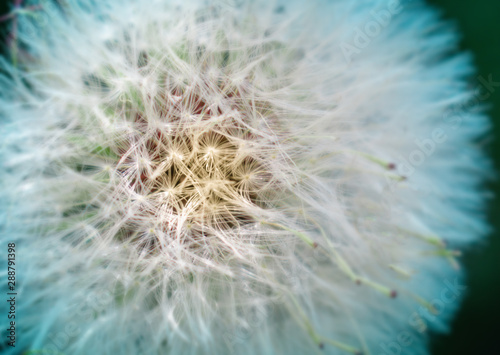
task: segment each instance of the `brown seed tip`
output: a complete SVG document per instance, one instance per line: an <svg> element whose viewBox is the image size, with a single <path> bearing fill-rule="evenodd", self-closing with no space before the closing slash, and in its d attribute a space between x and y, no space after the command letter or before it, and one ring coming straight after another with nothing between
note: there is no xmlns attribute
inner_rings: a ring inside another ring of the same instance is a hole
<svg viewBox="0 0 500 355"><path fill-rule="evenodd" d="M318 247L318 243L317 242L313 242L313 246L312 244L313 248L317 248Z"/></svg>
<svg viewBox="0 0 500 355"><path fill-rule="evenodd" d="M318 345L319 349L323 350L325 346L323 342L320 342Z"/></svg>
<svg viewBox="0 0 500 355"><path fill-rule="evenodd" d="M397 296L397 292L396 290L392 290L390 293L390 297L392 298L396 298Z"/></svg>
<svg viewBox="0 0 500 355"><path fill-rule="evenodd" d="M361 280L360 279L356 279L355 282L357 285L361 285Z"/></svg>
<svg viewBox="0 0 500 355"><path fill-rule="evenodd" d="M390 170L394 170L396 168L396 164L394 163L389 163L387 166L388 169Z"/></svg>

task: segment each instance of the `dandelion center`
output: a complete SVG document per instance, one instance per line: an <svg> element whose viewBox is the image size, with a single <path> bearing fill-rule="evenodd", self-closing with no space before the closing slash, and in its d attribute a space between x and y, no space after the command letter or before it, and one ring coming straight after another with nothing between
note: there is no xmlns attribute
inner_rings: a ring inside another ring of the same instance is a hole
<svg viewBox="0 0 500 355"><path fill-rule="evenodd" d="M267 139L261 130L254 129L252 120L256 113L238 96L237 90L219 85L215 88L217 92L208 94L211 98L218 97L217 104L211 104L200 93L215 89L208 85L194 89L184 87L166 88L150 99L154 101L154 110L150 112L128 106L133 97L126 97L121 104L115 107L115 113L126 122L126 133L122 132L115 144L115 172L120 187L113 196L118 201L134 199L136 206L132 213L128 210L121 211L122 217L126 222L118 235L120 240L132 243L148 253L157 253L162 247L167 248L172 241L186 245L193 250L207 244L208 239L217 238L222 232L240 228L256 221L251 210L266 208L269 203L270 190L277 184L266 164L268 151L258 148ZM147 227L147 233L141 227L144 220L155 221L154 226ZM262 109L267 105L259 103L260 114L266 114Z"/></svg>

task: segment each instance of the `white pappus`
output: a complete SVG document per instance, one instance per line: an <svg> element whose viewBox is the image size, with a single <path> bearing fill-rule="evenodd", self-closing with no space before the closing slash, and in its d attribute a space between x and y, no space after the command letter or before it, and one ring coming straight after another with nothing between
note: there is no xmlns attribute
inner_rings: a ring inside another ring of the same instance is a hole
<svg viewBox="0 0 500 355"><path fill-rule="evenodd" d="M486 193L481 186L490 166L477 141L488 129L488 119L478 110L458 114L455 109L475 96L465 79L474 72L469 55L457 53L455 29L441 21L438 14L421 1L282 1L278 0L206 1L96 1L63 0L25 3L25 10L16 9L17 29L9 56L1 61L0 221L2 245L15 241L17 257L17 348L4 347L5 354L195 354L427 354L428 332L444 330L465 289L457 255L487 232L483 210ZM2 284L8 275L2 270Z"/></svg>

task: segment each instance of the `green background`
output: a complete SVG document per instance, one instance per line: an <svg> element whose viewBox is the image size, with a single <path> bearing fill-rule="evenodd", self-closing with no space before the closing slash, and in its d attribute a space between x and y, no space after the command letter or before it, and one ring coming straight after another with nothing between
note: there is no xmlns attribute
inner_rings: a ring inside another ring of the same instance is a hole
<svg viewBox="0 0 500 355"><path fill-rule="evenodd" d="M489 218L495 231L489 236L488 243L474 248L464 257L465 267L468 274L468 293L452 325L452 332L447 335L434 337L432 354L439 355L500 355L500 233L500 204L497 197L491 203L489 211ZM473 53L479 76L486 78L491 74L495 82L500 82L500 0L428 0L443 11L444 17L455 22L463 36L462 41L462 48ZM488 149L498 172L500 167L500 142L495 138L500 137L500 88L498 88L488 101L492 106L489 112L493 122L493 131L487 139L490 143ZM500 196L500 184L494 181L491 185L495 195Z"/></svg>
<svg viewBox="0 0 500 355"><path fill-rule="evenodd" d="M500 262L500 241L499 237L500 223L500 203L493 199L489 211L489 218L494 229L488 241L471 249L463 259L468 275L468 291L463 304L453 322L451 334L433 336L432 355L500 355ZM455 22L463 36L461 44L463 49L473 53L479 76L486 78L491 74L495 82L500 82L500 0L429 0L430 3L441 9L445 18ZM493 138L500 137L500 87L492 95L488 101L491 105L490 113L494 126L490 136L485 138L490 144L487 148L493 159L498 172L500 168L500 142ZM0 0L0 15L8 13L10 1ZM491 187L496 195L500 195L500 183L491 181ZM1 38L5 38L7 22L0 23Z"/></svg>

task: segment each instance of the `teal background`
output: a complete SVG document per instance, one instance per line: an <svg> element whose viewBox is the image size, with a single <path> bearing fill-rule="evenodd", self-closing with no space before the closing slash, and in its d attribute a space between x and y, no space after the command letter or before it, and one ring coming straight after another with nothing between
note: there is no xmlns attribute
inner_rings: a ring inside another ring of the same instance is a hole
<svg viewBox="0 0 500 355"><path fill-rule="evenodd" d="M463 258L468 277L468 291L463 304L453 322L451 334L433 336L432 355L500 355L500 251L499 226L500 228L500 203L498 199L493 199L490 205L489 218L494 230L487 243L473 247ZM429 0L430 3L441 9L445 18L455 22L463 36L461 43L462 49L472 52L479 75L487 79L490 74L495 82L500 82L500 0ZM492 95L488 102L491 106L489 112L493 122L493 130L490 135L484 138L489 143L487 147L498 172L500 168L500 142L494 138L500 136L500 86ZM10 1L0 0L0 15L8 13ZM496 195L500 195L500 183L490 182L491 188ZM7 22L0 24L0 38L5 38ZM474 77L470 83L474 84Z"/></svg>
<svg viewBox="0 0 500 355"><path fill-rule="evenodd" d="M460 309L452 325L452 332L447 335L434 337L432 345L432 354L439 355L500 355L500 212L500 200L496 198L490 203L489 218L494 230L489 237L488 243L476 246L463 257L468 277L468 292ZM442 10L445 18L455 22L463 36L461 43L462 48L473 53L479 76L486 78L491 74L495 82L500 82L500 0L428 0ZM496 137L500 137L500 86L487 101L492 107L489 111L493 124L493 131L485 140L490 143L487 148L494 162L497 173L500 168L500 143ZM500 186L498 182L491 182L491 186L496 196L500 196Z"/></svg>

